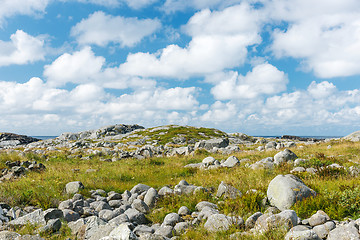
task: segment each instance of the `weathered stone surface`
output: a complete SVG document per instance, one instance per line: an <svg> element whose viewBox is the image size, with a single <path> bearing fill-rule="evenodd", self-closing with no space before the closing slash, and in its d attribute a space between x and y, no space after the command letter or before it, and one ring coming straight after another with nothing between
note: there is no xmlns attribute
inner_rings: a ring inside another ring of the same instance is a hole
<svg viewBox="0 0 360 240"><path fill-rule="evenodd" d="M179 208L178 213L180 216L184 216L189 215L191 214L190 210L185 206L183 206Z"/></svg>
<svg viewBox="0 0 360 240"><path fill-rule="evenodd" d="M155 233L156 235L160 235L168 238L171 238L173 235L174 228L172 226L168 225L162 225L162 226L157 229L156 229Z"/></svg>
<svg viewBox="0 0 360 240"><path fill-rule="evenodd" d="M298 218L294 210L285 210L277 214L270 213L266 213L260 216L257 220L254 226L256 230L260 232L264 232L274 228L280 227L282 226L289 229L297 225L298 223Z"/></svg>
<svg viewBox="0 0 360 240"><path fill-rule="evenodd" d="M174 227L175 232L178 236L179 235L183 233L189 228L190 228L191 224L188 222L181 222L177 223Z"/></svg>
<svg viewBox="0 0 360 240"><path fill-rule="evenodd" d="M225 231L229 229L231 225L236 224L237 224L235 219L227 216L223 214L212 214L207 220L204 226L208 231L216 232L219 231Z"/></svg>
<svg viewBox="0 0 360 240"><path fill-rule="evenodd" d="M206 207L208 207L214 209L218 209L218 206L216 204L205 201L202 201L200 202L195 206L196 210L201 211Z"/></svg>
<svg viewBox="0 0 360 240"><path fill-rule="evenodd" d="M360 131L355 131L357 132L354 132L344 137L343 138L343 139L348 140L355 142L356 142L360 141Z"/></svg>
<svg viewBox="0 0 360 240"><path fill-rule="evenodd" d="M149 208L145 202L139 199L135 199L132 204L131 207L139 211L140 212L145 213L143 214L149 213L150 209Z"/></svg>
<svg viewBox="0 0 360 240"><path fill-rule="evenodd" d="M122 224L121 224L110 232L109 237L112 237L119 240L133 240L137 239L136 235L132 232L128 225L129 224L124 223Z"/></svg>
<svg viewBox="0 0 360 240"><path fill-rule="evenodd" d="M216 139L204 140L196 143L195 145L195 149L199 148L203 148L207 150L211 150L214 148L224 148L228 146L229 144L229 139L225 138L220 138Z"/></svg>
<svg viewBox="0 0 360 240"><path fill-rule="evenodd" d="M354 222L350 222L349 224L337 226L336 228L330 231L328 236L327 239L328 240L340 240L338 239L345 240L359 240L360 238L360 236L359 231Z"/></svg>
<svg viewBox="0 0 360 240"><path fill-rule="evenodd" d="M46 222L43 215L43 211L40 209L39 209L32 212L16 219L9 222L10 225L25 225L29 223L32 224L36 224L45 225L46 223Z"/></svg>
<svg viewBox="0 0 360 240"><path fill-rule="evenodd" d="M69 222L76 221L80 218L80 217L79 213L76 212L72 210L67 209L63 209L65 210L62 210L64 217L65 221Z"/></svg>
<svg viewBox="0 0 360 240"><path fill-rule="evenodd" d="M250 229L254 227L256 222L259 217L263 215L261 212L257 212L255 213L248 218L245 222L245 227L246 229Z"/></svg>
<svg viewBox="0 0 360 240"><path fill-rule="evenodd" d="M40 141L40 139L38 139L31 137L23 135L20 135L12 133L0 133L0 147L15 146L27 144L34 142Z"/></svg>
<svg viewBox="0 0 360 240"><path fill-rule="evenodd" d="M227 158L227 160L221 164L222 166L231 168L236 166L240 164L240 161L234 156L229 156L231 157Z"/></svg>
<svg viewBox="0 0 360 240"><path fill-rule="evenodd" d="M241 191L230 185L225 183L223 181L219 184L217 192L216 197L220 198L221 197L235 199L238 197L241 197L242 195Z"/></svg>
<svg viewBox="0 0 360 240"><path fill-rule="evenodd" d="M150 189L151 187L147 185L143 184L137 184L137 185L133 187L130 191L131 194L136 194L134 193L141 194L143 192L144 192Z"/></svg>
<svg viewBox="0 0 360 240"><path fill-rule="evenodd" d="M0 234L0 239L3 240L13 240L20 236L21 235L15 232L7 231L1 231Z"/></svg>
<svg viewBox="0 0 360 240"><path fill-rule="evenodd" d="M318 212L313 215L309 218L309 222L310 226L314 226L312 227L323 224L330 220L330 217L324 212L320 210Z"/></svg>
<svg viewBox="0 0 360 240"><path fill-rule="evenodd" d="M295 202L300 201L305 198L316 195L316 192L311 189L304 184L299 178L293 175L290 174L286 175L279 175L274 178L270 183L267 190L267 196L269 200L271 205L275 206L281 210L289 209Z"/></svg>
<svg viewBox="0 0 360 240"><path fill-rule="evenodd" d="M145 196L144 197L144 201L149 208L153 208L155 205L156 201L158 197L158 193L157 192L154 188L150 188L147 192Z"/></svg>
<svg viewBox="0 0 360 240"><path fill-rule="evenodd" d="M82 189L84 189L84 185L79 181L73 181L75 182L70 182L66 184L65 189L66 193L69 194L73 194L77 193Z"/></svg>
<svg viewBox="0 0 360 240"><path fill-rule="evenodd" d="M49 209L47 209L47 210L43 212L44 218L46 222L51 219L58 219L58 218L60 219L64 217L63 214L62 210L53 208Z"/></svg>
<svg viewBox="0 0 360 240"><path fill-rule="evenodd" d="M321 239L325 239L328 235L330 231L334 229L336 226L334 222L330 221L320 225L318 225L313 228L313 230Z"/></svg>
<svg viewBox="0 0 360 240"><path fill-rule="evenodd" d="M274 162L275 164L279 164L284 162L293 161L298 158L297 157L296 154L291 151L292 150L286 149L285 150L278 153L274 156Z"/></svg>
<svg viewBox="0 0 360 240"><path fill-rule="evenodd" d="M314 230L313 232L313 230L311 228L304 226L295 226L286 234L285 239L286 240L321 240Z"/></svg>
<svg viewBox="0 0 360 240"><path fill-rule="evenodd" d="M175 224L181 221L181 216L180 218L179 214L175 213L170 213L166 215L163 222L163 225L175 226Z"/></svg>

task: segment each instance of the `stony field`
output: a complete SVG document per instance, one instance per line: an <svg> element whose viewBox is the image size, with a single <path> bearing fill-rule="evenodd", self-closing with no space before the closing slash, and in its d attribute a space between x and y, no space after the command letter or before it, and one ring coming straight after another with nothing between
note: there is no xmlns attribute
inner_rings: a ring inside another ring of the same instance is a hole
<svg viewBox="0 0 360 240"><path fill-rule="evenodd" d="M137 125L112 125L100 129L76 133L65 133L55 139L43 141L7 133L0 133L0 239L90 239L94 240L141 239L326 239L360 239L359 229L360 221L360 146L358 132L344 139L303 139L289 136L279 139L256 138L239 133L228 134L215 129L175 126L165 126L147 129Z"/></svg>

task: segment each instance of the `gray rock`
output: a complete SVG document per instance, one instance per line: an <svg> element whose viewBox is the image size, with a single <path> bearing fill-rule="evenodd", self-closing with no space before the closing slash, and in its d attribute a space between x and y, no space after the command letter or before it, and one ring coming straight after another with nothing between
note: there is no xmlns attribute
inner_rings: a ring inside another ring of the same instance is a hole
<svg viewBox="0 0 360 240"><path fill-rule="evenodd" d="M58 218L60 219L64 217L63 214L62 210L53 208L49 209L47 209L47 210L43 212L44 218L46 222L51 219L58 219Z"/></svg>
<svg viewBox="0 0 360 240"><path fill-rule="evenodd" d="M107 197L107 201L116 200L121 200L122 196L121 198L121 194L117 193L113 193L111 194Z"/></svg>
<svg viewBox="0 0 360 240"><path fill-rule="evenodd" d="M189 215L191 214L190 210L185 206L183 206L179 208L178 213L180 216L184 216Z"/></svg>
<svg viewBox="0 0 360 240"><path fill-rule="evenodd" d="M321 240L317 234L316 233L316 232L309 228L304 226L295 226L297 227L293 227L287 234L286 233L285 240Z"/></svg>
<svg viewBox="0 0 360 240"><path fill-rule="evenodd" d="M174 194L174 190L173 190L170 188L166 186L165 186L161 188L158 193L160 196L169 195Z"/></svg>
<svg viewBox="0 0 360 240"><path fill-rule="evenodd" d="M176 234L179 235L184 233L191 225L189 222L180 222L176 224L174 228Z"/></svg>
<svg viewBox="0 0 360 240"><path fill-rule="evenodd" d="M259 217L263 215L261 212L257 212L255 213L248 218L245 222L245 227L246 229L250 229L254 227L256 222Z"/></svg>
<svg viewBox="0 0 360 240"><path fill-rule="evenodd" d="M108 222L109 221L114 218L120 215L120 212L118 211L114 211L106 209L104 209L100 211L98 215L99 215L100 218Z"/></svg>
<svg viewBox="0 0 360 240"><path fill-rule="evenodd" d="M209 231L215 232L220 231L225 231L229 229L231 225L237 224L236 223L233 218L231 218L223 214L212 214L207 220L204 226L204 228L208 230Z"/></svg>
<svg viewBox="0 0 360 240"><path fill-rule="evenodd" d="M15 232L7 231L1 231L0 234L0 239L3 240L13 240L20 236L21 235Z"/></svg>
<svg viewBox="0 0 360 240"><path fill-rule="evenodd" d="M175 226L175 224L181 221L181 216L180 218L179 214L175 213L170 213L166 215L163 222L163 225L166 225Z"/></svg>
<svg viewBox="0 0 360 240"><path fill-rule="evenodd" d="M311 189L304 184L299 178L293 175L290 174L286 175L279 175L274 178L270 183L267 190L267 196L269 200L271 205L275 206L281 210L289 209L295 202L300 201L305 198L316 195L316 192Z"/></svg>
<svg viewBox="0 0 360 240"><path fill-rule="evenodd" d="M71 209L72 211L73 207L73 202L70 198L69 200L66 200L62 202L61 201L58 207L60 210L69 209Z"/></svg>
<svg viewBox="0 0 360 240"><path fill-rule="evenodd" d="M61 219L50 219L45 226L40 229L40 232L53 233L59 231L62 225L61 221L59 220Z"/></svg>
<svg viewBox="0 0 360 240"><path fill-rule="evenodd" d="M328 236L327 239L328 240L340 240L338 239L345 240L358 240L360 239L360 235L358 229L354 223L352 221L351 223L344 225L340 225L338 226L334 229L330 231Z"/></svg>
<svg viewBox="0 0 360 240"><path fill-rule="evenodd" d="M67 225L71 230L72 235L77 235L79 231L85 224L85 220L82 218L78 219L77 221L69 222Z"/></svg>
<svg viewBox="0 0 360 240"><path fill-rule="evenodd" d="M135 209L132 208L128 209L123 213L127 215L130 221L138 224L146 224L148 222L144 214Z"/></svg>
<svg viewBox="0 0 360 240"><path fill-rule="evenodd" d="M277 214L270 213L266 213L260 216L257 220L254 227L257 231L261 232L265 232L271 229L280 227L281 226L285 227L285 228L289 229L297 225L299 220L294 210L285 210Z"/></svg>
<svg viewBox="0 0 360 240"><path fill-rule="evenodd" d="M144 184L138 184L135 186L130 190L131 194L136 194L134 193L141 194L143 192L144 192L150 189L150 187Z"/></svg>
<svg viewBox="0 0 360 240"><path fill-rule="evenodd" d="M268 157L266 158L265 158L255 163L250 165L250 168L255 170L262 169L270 169L274 168L275 162L274 164L274 159L272 157Z"/></svg>
<svg viewBox="0 0 360 240"><path fill-rule="evenodd" d="M202 201L200 202L195 206L196 210L201 211L206 207L208 207L214 209L218 209L218 206L216 204L205 201Z"/></svg>
<svg viewBox="0 0 360 240"><path fill-rule="evenodd" d="M100 212L102 210L106 209L111 210L111 208L109 204L105 202L100 201L97 205L95 209L95 211Z"/></svg>
<svg viewBox="0 0 360 240"><path fill-rule="evenodd" d="M69 194L73 194L77 193L82 189L84 189L84 185L79 181L73 181L75 182L70 182L66 184L65 189L66 193Z"/></svg>
<svg viewBox="0 0 360 240"><path fill-rule="evenodd" d="M193 185L176 185L174 188L174 193L181 195L183 194L190 195L188 194L193 194L194 192L197 187Z"/></svg>
<svg viewBox="0 0 360 240"><path fill-rule="evenodd" d="M10 225L25 225L31 223L29 224L45 225L46 223L45 219L44 218L43 211L40 209L39 209L16 219L9 222Z"/></svg>
<svg viewBox="0 0 360 240"><path fill-rule="evenodd" d="M265 149L268 150L272 150L276 149L277 143L274 141L270 141L272 142L268 142L265 146Z"/></svg>
<svg viewBox="0 0 360 240"><path fill-rule="evenodd" d="M116 239L123 240L137 239L136 235L131 230L128 225L129 224L123 223L122 223L113 230L110 232L109 237L112 237Z"/></svg>
<svg viewBox="0 0 360 240"><path fill-rule="evenodd" d="M139 199L135 199L132 204L131 207L145 214L150 212L150 210L146 203L143 201Z"/></svg>
<svg viewBox="0 0 360 240"><path fill-rule="evenodd" d="M241 191L230 185L225 183L223 181L219 184L217 192L216 197L220 198L221 197L235 199L242 196L242 195Z"/></svg>
<svg viewBox="0 0 360 240"><path fill-rule="evenodd" d="M356 142L360 141L360 131L355 131L357 132L354 132L344 137L343 138L343 139L351 141Z"/></svg>
<svg viewBox="0 0 360 240"><path fill-rule="evenodd" d="M145 196L144 197L144 201L149 208L153 208L155 205L156 201L158 197L158 193L157 192L154 188L150 188L147 192Z"/></svg>
<svg viewBox="0 0 360 240"><path fill-rule="evenodd" d="M324 212L320 210L318 211L313 215L309 218L309 225L314 227L315 226L323 224L330 220L330 217Z"/></svg>
<svg viewBox="0 0 360 240"><path fill-rule="evenodd" d="M138 234L138 236L143 234L146 233L151 233L151 234L155 232L155 230L153 228L146 225L138 225L133 231L137 236Z"/></svg>
<svg viewBox="0 0 360 240"><path fill-rule="evenodd" d="M195 149L201 148L205 148L207 150L211 150L214 148L224 148L228 146L229 144L229 139L225 138L220 138L216 139L204 140L196 143L195 145Z"/></svg>
<svg viewBox="0 0 360 240"><path fill-rule="evenodd" d="M313 230L321 239L325 239L328 235L330 231L334 229L336 226L334 222L330 221L320 225L318 225L313 228Z"/></svg>
<svg viewBox="0 0 360 240"><path fill-rule="evenodd" d="M110 200L108 203L111 208L117 208L121 206L122 204L122 200Z"/></svg>
<svg viewBox="0 0 360 240"><path fill-rule="evenodd" d="M64 217L65 221L69 222L76 221L80 218L80 217L79 213L76 212L72 210L67 209L63 209L65 210L62 210Z"/></svg>
<svg viewBox="0 0 360 240"><path fill-rule="evenodd" d="M240 164L240 161L234 156L229 156L231 157L227 158L227 160L221 164L224 168L225 167L231 168L236 166Z"/></svg>
<svg viewBox="0 0 360 240"><path fill-rule="evenodd" d="M293 169L289 172L291 173L304 172L307 170L303 167L297 167Z"/></svg>
<svg viewBox="0 0 360 240"><path fill-rule="evenodd" d="M215 163L216 159L210 156L208 157L207 157L202 160L202 164L209 165L213 165Z"/></svg>
<svg viewBox="0 0 360 240"><path fill-rule="evenodd" d="M170 238L173 236L174 228L172 226L168 225L164 225L160 226L157 230L156 228L155 234L158 235L159 235Z"/></svg>
<svg viewBox="0 0 360 240"><path fill-rule="evenodd" d="M298 159L297 158L296 154L291 151L292 150L286 149L285 150L278 153L274 156L274 162L275 164L279 164L285 162L292 161L296 159Z"/></svg>
<svg viewBox="0 0 360 240"><path fill-rule="evenodd" d="M125 214L120 214L120 215L110 220L109 223L117 225L120 225L121 223L130 222L130 221L129 217Z"/></svg>

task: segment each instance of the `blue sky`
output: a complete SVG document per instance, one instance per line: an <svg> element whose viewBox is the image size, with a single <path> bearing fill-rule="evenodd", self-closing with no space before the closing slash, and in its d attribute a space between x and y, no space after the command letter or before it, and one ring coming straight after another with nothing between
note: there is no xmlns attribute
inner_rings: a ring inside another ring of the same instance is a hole
<svg viewBox="0 0 360 240"><path fill-rule="evenodd" d="M277 135L288 134L301 135L342 136L360 129L360 1L353 0L191 0L0 0L0 131L34 135L57 135L63 132L86 130L117 123L138 124L148 127L171 124L213 127L229 132L241 132L251 135Z"/></svg>

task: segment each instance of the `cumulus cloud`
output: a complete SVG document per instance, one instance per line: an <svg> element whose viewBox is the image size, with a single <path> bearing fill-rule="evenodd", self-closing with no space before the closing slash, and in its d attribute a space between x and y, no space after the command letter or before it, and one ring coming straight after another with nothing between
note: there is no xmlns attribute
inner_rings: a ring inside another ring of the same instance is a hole
<svg viewBox="0 0 360 240"><path fill-rule="evenodd" d="M84 19L73 27L71 30L71 35L75 37L78 43L84 45L89 44L93 44L104 47L112 42L118 44L122 47L131 47L140 42L143 38L152 34L161 27L160 21L156 19L149 19L127 18L120 16L114 16L108 15L100 11L92 14L86 19Z"/></svg>
<svg viewBox="0 0 360 240"><path fill-rule="evenodd" d="M278 69L272 65L267 63L263 63L254 67L251 72L249 72L244 76L240 75L236 72L229 73L226 79L221 79L211 90L212 95L213 94L216 99L220 100L243 99L253 99L258 97L262 95L273 95L286 90L286 85L288 81L286 74ZM220 76L221 78L225 76Z"/></svg>
<svg viewBox="0 0 360 240"><path fill-rule="evenodd" d="M178 11L182 11L187 9L190 8L194 9L199 10L206 8L209 8L214 9L227 7L234 4L242 2L242 0L167 0L164 4L163 9L166 13L170 13Z"/></svg>
<svg viewBox="0 0 360 240"><path fill-rule="evenodd" d="M21 122L24 126L17 126L19 130L28 128L35 132L37 124L45 124L50 127L46 131L60 131L67 128L67 132L75 127L85 126L85 129L99 127L99 124L109 124L109 122L121 120L123 122L143 123L154 124L154 122L164 123L167 121L174 121L185 122L189 119L187 111L197 109L199 104L196 99L197 89L193 87L187 88L182 88L178 87L165 89L166 88L155 87L151 89L137 89L133 92L125 93L118 95L107 93L104 88L95 84L91 83L80 84L72 89L62 89L51 86L39 78L33 78L24 83L8 82L0 82L0 113L3 117L1 118L2 126L7 127L10 121L18 115L17 122ZM28 121L30 115L35 121Z"/></svg>
<svg viewBox="0 0 360 240"><path fill-rule="evenodd" d="M45 65L44 75L48 80L49 84L55 86L61 86L69 82L74 83L81 83L88 82L95 78L102 68L105 62L105 58L96 56L92 51L90 47L86 47L81 50L70 54L66 53L57 58L54 62L49 65Z"/></svg>
<svg viewBox="0 0 360 240"><path fill-rule="evenodd" d="M21 30L17 30L16 33L12 34L9 41L0 41L0 66L6 66L14 64L19 64L17 65L31 63L41 60L44 60L45 56L44 41L43 37L35 37L28 34Z"/></svg>
<svg viewBox="0 0 360 240"><path fill-rule="evenodd" d="M45 10L49 2L49 0L15 0L17 1L11 0L2 0L1 2L0 15L0 27L3 25L6 18L12 17L19 14L20 15L30 15L35 16L43 13Z"/></svg>
<svg viewBox="0 0 360 240"><path fill-rule="evenodd" d="M266 8L271 18L288 22L289 26L285 29L278 29L273 32L273 43L271 47L276 57L291 57L303 60L303 66L304 70L310 70L314 72L317 77L326 78L349 76L360 74L359 68L357 67L360 63L360 38L358 33L360 32L360 2L355 0L335 1L326 1L322 0L316 2L308 0L284 1L265 1Z"/></svg>
<svg viewBox="0 0 360 240"><path fill-rule="evenodd" d="M260 42L259 29L259 19L260 17L256 11L251 9L249 5L244 3L240 5L227 8L222 11L217 11L203 10L195 14L183 28L192 38L189 44L186 48L182 48L177 45L170 45L154 54L148 53L141 53L129 54L125 63L119 67L124 74L149 77L160 77L185 78L207 74L242 65L247 57L247 47Z"/></svg>
<svg viewBox="0 0 360 240"><path fill-rule="evenodd" d="M118 7L124 4L126 4L131 8L136 9L140 9L150 5L153 4L159 0L60 0L64 2L71 1L76 1L82 3L87 3L94 4L107 7Z"/></svg>

